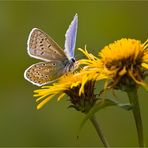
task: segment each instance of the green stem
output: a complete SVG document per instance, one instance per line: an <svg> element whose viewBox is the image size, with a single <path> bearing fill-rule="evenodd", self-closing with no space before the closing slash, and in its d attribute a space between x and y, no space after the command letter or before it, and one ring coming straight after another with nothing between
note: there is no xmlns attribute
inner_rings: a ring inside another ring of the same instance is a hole
<svg viewBox="0 0 148 148"><path fill-rule="evenodd" d="M95 116L94 115L90 118L90 122L91 121L93 125L96 130L99 137L104 146L105 147L109 148L110 147L107 140L104 135L102 131L98 122L97 121Z"/></svg>
<svg viewBox="0 0 148 148"><path fill-rule="evenodd" d="M130 102L133 106L133 110L132 108L134 118L136 125L138 137L139 145L139 147L144 147L144 141L143 130L143 126L140 112L140 108L138 98L137 92L137 88L135 87L128 89L127 92L129 99Z"/></svg>

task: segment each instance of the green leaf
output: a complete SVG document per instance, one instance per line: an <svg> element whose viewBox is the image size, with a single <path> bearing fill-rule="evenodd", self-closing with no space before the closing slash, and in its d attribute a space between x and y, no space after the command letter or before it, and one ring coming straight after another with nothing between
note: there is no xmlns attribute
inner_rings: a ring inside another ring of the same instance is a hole
<svg viewBox="0 0 148 148"><path fill-rule="evenodd" d="M79 137L79 134L82 128L85 124L87 120L91 118L96 112L106 107L113 106L115 105L118 106L123 109L128 111L132 109L132 105L128 103L124 104L125 103L120 103L114 100L110 99L99 99L99 101L98 99L94 105L90 110L85 116L83 120L80 125L78 132L77 137Z"/></svg>
<svg viewBox="0 0 148 148"><path fill-rule="evenodd" d="M78 131L77 137L79 137L79 134L82 128L88 119L90 119L95 113L101 109L106 108L104 107L116 105L116 102L112 101L114 100L106 99L100 99L99 101L98 99L94 105L90 110L85 116L81 124L80 123L80 127Z"/></svg>
<svg viewBox="0 0 148 148"><path fill-rule="evenodd" d="M127 111L129 111L133 109L133 105L132 105L129 103L119 103L118 106L126 110Z"/></svg>

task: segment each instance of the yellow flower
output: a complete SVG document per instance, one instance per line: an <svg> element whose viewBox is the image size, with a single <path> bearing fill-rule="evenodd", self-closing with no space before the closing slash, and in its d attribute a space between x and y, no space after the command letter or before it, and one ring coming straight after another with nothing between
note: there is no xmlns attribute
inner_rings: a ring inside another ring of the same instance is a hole
<svg viewBox="0 0 148 148"><path fill-rule="evenodd" d="M44 86L40 89L33 91L37 94L34 94L35 97L38 97L37 102L40 101L42 101L38 104L37 109L39 109L44 105L50 100L54 97L58 97L57 98L58 101L66 95L70 97L70 100L72 104L68 107L74 107L76 110L87 113L91 107L92 107L96 100L96 96L94 94L94 89L95 81L87 81L85 85L86 86L82 85L83 73L79 72L81 73L72 73L65 75L60 78L59 78L58 82L53 83L53 85L49 86ZM81 92L81 93L79 92L80 90ZM79 89L82 88L81 90ZM81 91L82 90L84 91Z"/></svg>
<svg viewBox="0 0 148 148"><path fill-rule="evenodd" d="M114 42L105 47L99 52L99 56L98 58L88 53L85 48L85 50L79 49L80 50L86 55L88 59L82 60L80 62L81 64L85 64L87 66L83 67L86 69L85 72L87 76L89 70L89 80L93 79L100 78L100 75L103 75L103 79L111 80L111 81L108 85L108 81L106 82L106 86L118 89L120 89L124 90L126 86L131 86L139 84L145 87L147 87L147 85L144 81L145 73L148 68L148 39L143 45L140 41L133 39L128 39L124 38L122 39Z"/></svg>

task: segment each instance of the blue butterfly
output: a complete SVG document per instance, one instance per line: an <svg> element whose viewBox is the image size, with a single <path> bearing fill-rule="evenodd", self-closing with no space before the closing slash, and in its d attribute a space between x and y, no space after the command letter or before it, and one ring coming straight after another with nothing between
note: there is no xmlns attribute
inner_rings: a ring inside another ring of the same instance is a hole
<svg viewBox="0 0 148 148"><path fill-rule="evenodd" d="M61 76L68 72L73 71L74 71L77 66L74 56L75 45L76 43L77 30L78 22L78 17L76 13L65 35L65 48L64 50L49 36L41 30L37 28L33 28L29 35L28 41L27 44L27 50L29 55L34 58L41 60L45 62L40 62L32 65L28 68L25 70L24 75L25 79L34 84L34 85L41 86L52 82L56 80Z"/></svg>

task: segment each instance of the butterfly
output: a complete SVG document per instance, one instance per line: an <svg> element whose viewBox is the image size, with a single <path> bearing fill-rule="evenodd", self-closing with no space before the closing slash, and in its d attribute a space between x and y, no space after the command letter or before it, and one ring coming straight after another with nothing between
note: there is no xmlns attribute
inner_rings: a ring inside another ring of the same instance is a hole
<svg viewBox="0 0 148 148"><path fill-rule="evenodd" d="M73 71L75 70L77 66L77 62L75 61L74 54L77 33L78 19L78 15L76 14L73 19L65 35L65 48L64 50L49 36L40 29L36 28L33 28L29 35L27 45L27 49L29 56L33 57L34 58L39 59L43 61L32 65L24 71L24 78L33 84L39 86L54 82L56 80L60 77L68 72Z"/></svg>

